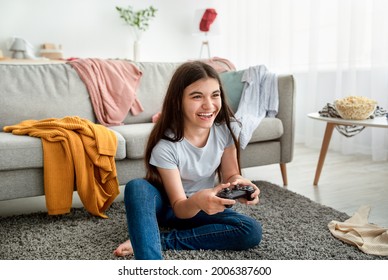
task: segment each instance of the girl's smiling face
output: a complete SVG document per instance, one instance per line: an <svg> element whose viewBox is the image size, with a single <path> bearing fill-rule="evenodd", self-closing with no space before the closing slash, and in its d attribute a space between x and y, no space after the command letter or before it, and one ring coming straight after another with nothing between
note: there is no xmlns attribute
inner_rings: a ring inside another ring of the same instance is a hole
<svg viewBox="0 0 388 280"><path fill-rule="evenodd" d="M217 80L212 78L205 78L197 81L191 84L184 89L182 106L184 118L184 126L186 130L192 128L196 129L201 128L208 129L212 126L217 115L221 109L222 104L221 101L221 97L220 86Z"/></svg>

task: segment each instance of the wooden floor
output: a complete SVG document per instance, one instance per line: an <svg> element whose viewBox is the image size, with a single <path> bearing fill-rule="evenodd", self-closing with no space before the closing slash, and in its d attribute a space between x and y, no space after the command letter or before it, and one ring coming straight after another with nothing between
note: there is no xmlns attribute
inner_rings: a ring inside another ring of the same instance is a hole
<svg viewBox="0 0 388 280"><path fill-rule="evenodd" d="M383 227L388 228L388 162L373 162L370 156L362 155L342 155L329 150L322 171L318 186L313 186L314 176L320 150L308 148L301 144L295 146L293 161L287 165L288 181L288 185L287 189L293 191L309 198L319 203L333 208L346 213L351 216L363 205L369 205L371 209L368 221ZM279 165L270 165L268 166L250 168L243 170L244 175L253 180L265 180L279 185L283 185Z"/></svg>
<svg viewBox="0 0 388 280"><path fill-rule="evenodd" d="M292 162L287 164L288 182L288 189L307 197L319 203L329 206L352 216L357 209L363 205L369 205L371 209L369 218L369 222L388 228L388 162L373 162L369 156L359 155L344 156L329 150L322 172L318 186L313 186L314 175L319 153L318 149L307 148L300 144L296 144L294 152L294 158ZM0 201L0 216L4 216L41 211L46 211L44 197L37 197L35 198L18 199L10 201ZM271 182L275 184L282 185L281 174L279 164L260 167L243 169L244 175L252 180L263 180ZM75 192L74 199L74 206L79 207L82 206ZM118 199L122 199L122 192Z"/></svg>

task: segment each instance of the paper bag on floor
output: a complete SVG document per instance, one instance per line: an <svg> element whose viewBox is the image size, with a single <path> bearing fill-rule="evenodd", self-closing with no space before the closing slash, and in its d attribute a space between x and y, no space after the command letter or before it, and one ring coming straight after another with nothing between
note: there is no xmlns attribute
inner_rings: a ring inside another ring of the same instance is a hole
<svg viewBox="0 0 388 280"><path fill-rule="evenodd" d="M388 229L379 227L378 225L368 223L368 218L370 210L370 206L361 206L353 216L343 222L331 221L328 225L330 232L337 238L349 244L357 246L362 251L369 254L384 256L388 256Z"/></svg>

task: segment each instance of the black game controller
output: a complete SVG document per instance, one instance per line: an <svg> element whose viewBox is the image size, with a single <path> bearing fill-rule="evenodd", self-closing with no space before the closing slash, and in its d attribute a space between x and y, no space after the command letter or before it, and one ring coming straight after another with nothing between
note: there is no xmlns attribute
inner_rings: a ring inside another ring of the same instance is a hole
<svg viewBox="0 0 388 280"><path fill-rule="evenodd" d="M251 194L254 193L255 189L251 186L250 185L246 186L240 185L235 185L232 189L228 188L226 188L221 191L217 194L218 197L228 199L233 199L244 198L248 200L248 201L252 201L254 198L251 197ZM225 205L226 208L230 208L233 206L231 205Z"/></svg>

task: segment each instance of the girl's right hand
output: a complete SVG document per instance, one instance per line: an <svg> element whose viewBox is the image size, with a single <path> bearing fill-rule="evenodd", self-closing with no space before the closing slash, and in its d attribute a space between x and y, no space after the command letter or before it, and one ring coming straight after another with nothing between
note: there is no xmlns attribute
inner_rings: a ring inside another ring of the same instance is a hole
<svg viewBox="0 0 388 280"><path fill-rule="evenodd" d="M236 201L234 200L221 198L217 196L218 193L224 189L230 187L230 183L226 183L228 184L220 184L215 187L211 189L206 189L199 191L194 195L198 206L200 209L210 215L225 211L225 205L232 205L236 203Z"/></svg>

